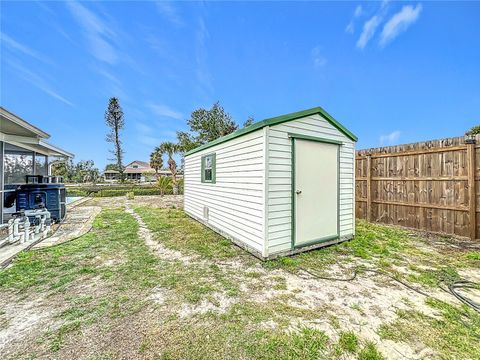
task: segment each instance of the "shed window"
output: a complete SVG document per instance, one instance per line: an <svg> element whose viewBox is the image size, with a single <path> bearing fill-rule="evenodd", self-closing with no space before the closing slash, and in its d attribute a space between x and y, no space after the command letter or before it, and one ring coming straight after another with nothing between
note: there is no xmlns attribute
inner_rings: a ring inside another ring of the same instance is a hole
<svg viewBox="0 0 480 360"><path fill-rule="evenodd" d="M216 177L216 158L215 154L208 154L210 155L206 155L201 158L201 174L202 182L205 183L215 183Z"/></svg>

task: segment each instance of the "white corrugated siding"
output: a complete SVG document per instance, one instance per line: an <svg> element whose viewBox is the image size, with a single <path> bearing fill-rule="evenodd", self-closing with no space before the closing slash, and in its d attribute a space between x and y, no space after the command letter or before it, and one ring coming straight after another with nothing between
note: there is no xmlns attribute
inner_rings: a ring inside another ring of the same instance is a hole
<svg viewBox="0 0 480 360"><path fill-rule="evenodd" d="M184 207L187 214L205 221L203 214L203 207L208 205L209 211L208 224L263 254L265 234L264 227L264 173L265 166L264 145L264 128L193 154L186 156L184 172ZM216 153L216 184L201 183L201 156Z"/></svg>
<svg viewBox="0 0 480 360"><path fill-rule="evenodd" d="M355 143L319 115L314 115L273 126L268 130L268 169L269 173L268 180L268 206L267 210L268 222L268 255L291 249L291 232L292 228L291 219L291 141L288 137L288 133L293 133L341 141L345 144L340 147L340 187L339 191L340 201L340 237L350 236L354 234L354 165Z"/></svg>

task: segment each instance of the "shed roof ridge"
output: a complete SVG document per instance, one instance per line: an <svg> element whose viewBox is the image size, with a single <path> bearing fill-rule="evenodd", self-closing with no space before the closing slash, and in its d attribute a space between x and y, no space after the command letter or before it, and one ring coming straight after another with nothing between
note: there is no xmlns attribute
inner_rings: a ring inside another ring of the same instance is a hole
<svg viewBox="0 0 480 360"><path fill-rule="evenodd" d="M264 127L274 125L304 117L316 114L320 114L332 125L350 139L356 142L358 139L355 135L346 128L321 107L317 105L317 107L312 108L265 119L257 122L245 128L241 128L231 133L219 138L202 145L185 153L186 156L233 139L238 137L260 129Z"/></svg>

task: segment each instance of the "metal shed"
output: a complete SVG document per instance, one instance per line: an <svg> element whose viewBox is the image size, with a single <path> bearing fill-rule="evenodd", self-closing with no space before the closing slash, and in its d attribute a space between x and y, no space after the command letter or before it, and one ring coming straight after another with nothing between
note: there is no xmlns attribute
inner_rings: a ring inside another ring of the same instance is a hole
<svg viewBox="0 0 480 360"><path fill-rule="evenodd" d="M317 107L311 109L266 119L199 147L186 153L184 173L184 207L187 214L262 259L269 259L331 244L353 238L355 231L355 199L354 176L355 144L358 138L321 108Z"/></svg>

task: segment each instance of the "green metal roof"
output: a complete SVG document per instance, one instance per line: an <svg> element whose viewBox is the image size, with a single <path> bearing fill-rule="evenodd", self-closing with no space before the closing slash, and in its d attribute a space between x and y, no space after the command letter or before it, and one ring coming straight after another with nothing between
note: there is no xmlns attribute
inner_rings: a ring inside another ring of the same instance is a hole
<svg viewBox="0 0 480 360"><path fill-rule="evenodd" d="M207 143L189 151L185 155L189 155L228 141L260 129L267 126L277 125L278 124L317 114L321 115L323 117L331 124L351 140L356 142L358 138L341 124L336 120L321 107L313 108L297 112L287 114L276 117L265 119L255 123L245 128L239 129L234 132Z"/></svg>

